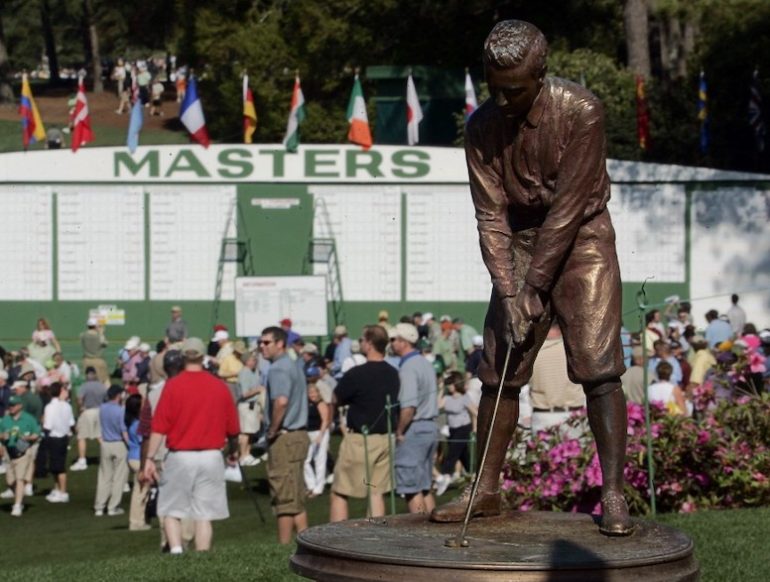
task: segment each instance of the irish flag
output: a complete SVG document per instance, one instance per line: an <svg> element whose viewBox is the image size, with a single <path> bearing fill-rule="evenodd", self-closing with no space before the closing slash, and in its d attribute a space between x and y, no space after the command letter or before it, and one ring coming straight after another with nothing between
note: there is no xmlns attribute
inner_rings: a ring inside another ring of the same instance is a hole
<svg viewBox="0 0 770 582"><path fill-rule="evenodd" d="M362 89L358 74L356 74L353 87L348 106L347 113L347 118L350 124L348 136L348 140L353 143L360 145L365 149L369 149L373 143L369 125L367 111Z"/></svg>
<svg viewBox="0 0 770 582"><path fill-rule="evenodd" d="M288 152L297 152L299 145L299 126L305 117L304 98L301 88L299 75L296 75L295 80L291 103L291 108L287 124L286 134L283 140L283 144Z"/></svg>
<svg viewBox="0 0 770 582"><path fill-rule="evenodd" d="M38 141L43 141L46 135L44 127L38 110L33 97L27 75L25 72L22 77L22 84L21 97L19 111L22 121L22 135L24 150L28 148L29 144Z"/></svg>
<svg viewBox="0 0 770 582"><path fill-rule="evenodd" d="M248 144L252 144L252 137L256 130L257 122L257 116L252 92L248 85L248 76L244 74L243 81L243 117L244 143Z"/></svg>
<svg viewBox="0 0 770 582"><path fill-rule="evenodd" d="M410 146L417 144L419 141L419 124L423 118L423 114L421 108L412 75L410 74L407 81L406 105L407 111L407 141Z"/></svg>

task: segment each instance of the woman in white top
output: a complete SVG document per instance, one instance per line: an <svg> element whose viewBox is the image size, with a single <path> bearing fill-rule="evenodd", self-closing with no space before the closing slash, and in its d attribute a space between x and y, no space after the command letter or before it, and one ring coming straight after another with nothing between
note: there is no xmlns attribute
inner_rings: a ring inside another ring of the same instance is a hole
<svg viewBox="0 0 770 582"><path fill-rule="evenodd" d="M673 368L667 361L661 361L655 369L659 380L648 387L648 398L650 402L658 402L663 404L669 412L679 414L686 414L687 408L684 393L680 387L670 382Z"/></svg>

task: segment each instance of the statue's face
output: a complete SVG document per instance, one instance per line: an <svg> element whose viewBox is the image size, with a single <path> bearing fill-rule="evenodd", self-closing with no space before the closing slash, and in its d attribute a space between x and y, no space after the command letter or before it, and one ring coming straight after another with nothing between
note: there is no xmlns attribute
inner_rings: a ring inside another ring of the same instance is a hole
<svg viewBox="0 0 770 582"><path fill-rule="evenodd" d="M491 97L504 116L510 118L524 117L529 111L543 84L543 77L534 78L525 61L515 68L498 69L491 67L486 67L486 78Z"/></svg>

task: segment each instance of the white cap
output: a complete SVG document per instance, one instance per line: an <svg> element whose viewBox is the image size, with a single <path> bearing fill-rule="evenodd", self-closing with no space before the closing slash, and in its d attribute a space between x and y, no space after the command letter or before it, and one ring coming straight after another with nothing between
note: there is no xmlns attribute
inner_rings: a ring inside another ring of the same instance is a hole
<svg viewBox="0 0 770 582"><path fill-rule="evenodd" d="M472 345L476 347L479 347L483 346L483 337L480 335L474 335L472 339Z"/></svg>
<svg viewBox="0 0 770 582"><path fill-rule="evenodd" d="M422 319L423 322L426 322L434 318L434 316L432 312L427 312L423 314Z"/></svg>
<svg viewBox="0 0 770 582"><path fill-rule="evenodd" d="M408 342L413 345L417 343L419 339L419 335L417 329L414 325L407 323L398 323L395 327L395 337L400 338Z"/></svg>
<svg viewBox="0 0 770 582"><path fill-rule="evenodd" d="M212 341L217 342L230 339L229 338L229 333L225 330L217 330L212 339Z"/></svg>
<svg viewBox="0 0 770 582"><path fill-rule="evenodd" d="M139 348L141 341L139 337L137 336L133 336L126 342L125 347L126 350L131 350Z"/></svg>
<svg viewBox="0 0 770 582"><path fill-rule="evenodd" d="M98 325L98 323L97 319L93 318L89 318L87 321L87 326L89 327L93 327Z"/></svg>
<svg viewBox="0 0 770 582"><path fill-rule="evenodd" d="M150 349L150 345L148 343L144 342L139 345L139 349L140 351L145 353L149 353Z"/></svg>

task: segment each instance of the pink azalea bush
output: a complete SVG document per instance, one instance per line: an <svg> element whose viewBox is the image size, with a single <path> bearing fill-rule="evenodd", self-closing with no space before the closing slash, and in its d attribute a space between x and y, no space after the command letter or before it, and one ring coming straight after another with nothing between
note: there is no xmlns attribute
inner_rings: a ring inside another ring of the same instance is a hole
<svg viewBox="0 0 770 582"><path fill-rule="evenodd" d="M657 510L663 512L690 512L698 509L770 506L770 394L716 402L713 388L706 387L695 394L696 419L667 413L663 407L651 406L651 428ZM526 443L522 442L523 434L516 434L519 446L511 448L504 469L502 488L510 506L522 510L547 510L599 512L602 477L595 445L589 431L582 439L568 438L558 427L532 436ZM650 509L646 437L643 407L629 402L627 459L624 471L627 498L633 514L647 514ZM575 414L568 422L571 427L587 426L584 410Z"/></svg>

